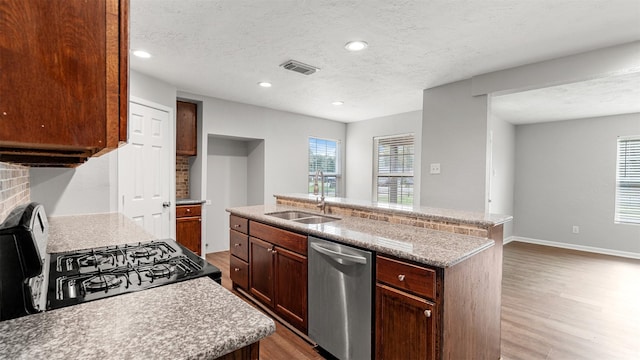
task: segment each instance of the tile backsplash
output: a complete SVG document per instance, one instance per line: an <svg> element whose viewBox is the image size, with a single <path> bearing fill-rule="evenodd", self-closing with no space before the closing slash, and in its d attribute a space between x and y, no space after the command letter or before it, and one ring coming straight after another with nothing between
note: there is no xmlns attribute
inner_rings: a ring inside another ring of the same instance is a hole
<svg viewBox="0 0 640 360"><path fill-rule="evenodd" d="M15 207L30 201L29 167L27 167L0 162L0 222L4 221L9 212Z"/></svg>

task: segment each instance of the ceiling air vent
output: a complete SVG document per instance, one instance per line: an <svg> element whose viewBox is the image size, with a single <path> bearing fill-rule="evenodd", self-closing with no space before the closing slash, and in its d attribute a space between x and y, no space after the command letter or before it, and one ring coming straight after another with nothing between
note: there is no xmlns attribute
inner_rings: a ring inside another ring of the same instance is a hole
<svg viewBox="0 0 640 360"><path fill-rule="evenodd" d="M310 75L321 69L293 60L289 60L280 65L282 67L285 69L300 73L306 75Z"/></svg>

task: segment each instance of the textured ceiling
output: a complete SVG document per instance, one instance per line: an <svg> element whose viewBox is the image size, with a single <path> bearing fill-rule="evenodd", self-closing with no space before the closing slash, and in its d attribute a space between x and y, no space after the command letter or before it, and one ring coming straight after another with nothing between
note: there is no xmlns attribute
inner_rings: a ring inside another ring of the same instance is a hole
<svg viewBox="0 0 640 360"><path fill-rule="evenodd" d="M492 113L497 117L515 124L520 124L564 120L632 113L640 113L640 73L631 73L623 75L615 76L527 91L494 97L491 104Z"/></svg>
<svg viewBox="0 0 640 360"><path fill-rule="evenodd" d="M633 41L640 39L640 0L634 0L395 0L355 1L293 0L131 0L131 49L147 49L154 57L145 60L132 57L130 68L166 81L183 91L335 120L349 122L422 109L422 93L424 89L489 72ZM284 70L278 66L290 58L321 68L318 73L308 76ZM360 53L350 53L343 48L346 41L364 39L370 46ZM260 81L271 81L274 87L265 89L255 85ZM338 108L330 103L337 99L345 102Z"/></svg>

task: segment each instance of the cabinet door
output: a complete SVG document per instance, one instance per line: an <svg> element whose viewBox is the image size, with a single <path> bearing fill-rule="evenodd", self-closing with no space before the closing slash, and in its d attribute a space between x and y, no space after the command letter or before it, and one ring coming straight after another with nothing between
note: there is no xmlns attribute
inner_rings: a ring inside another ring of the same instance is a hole
<svg viewBox="0 0 640 360"><path fill-rule="evenodd" d="M435 304L427 300L395 289L378 283L376 287L376 360L384 359L435 360L435 329L436 317Z"/></svg>
<svg viewBox="0 0 640 360"><path fill-rule="evenodd" d="M250 273L250 293L265 304L273 308L274 304L274 260L273 245L252 237L250 239L250 253L249 257L250 261L249 269Z"/></svg>
<svg viewBox="0 0 640 360"><path fill-rule="evenodd" d="M56 0L40 1L8 0L0 2L0 32L5 40L0 48L0 112L3 116L0 126L0 152L6 147L16 150L1 156L2 160L40 164L55 163L66 165L107 148L116 148L119 140L126 140L126 115L128 65L128 0ZM57 158L50 161L45 160L49 156Z"/></svg>
<svg viewBox="0 0 640 360"><path fill-rule="evenodd" d="M198 255L201 255L201 217L185 217L176 219L176 241L181 244Z"/></svg>
<svg viewBox="0 0 640 360"><path fill-rule="evenodd" d="M197 115L197 108L196 104L185 102L177 101L177 106L176 141L176 155L193 156L197 155L197 125L196 121Z"/></svg>
<svg viewBox="0 0 640 360"><path fill-rule="evenodd" d="M307 257L295 253L279 247L275 247L275 311L286 320L297 328L306 333L307 329Z"/></svg>

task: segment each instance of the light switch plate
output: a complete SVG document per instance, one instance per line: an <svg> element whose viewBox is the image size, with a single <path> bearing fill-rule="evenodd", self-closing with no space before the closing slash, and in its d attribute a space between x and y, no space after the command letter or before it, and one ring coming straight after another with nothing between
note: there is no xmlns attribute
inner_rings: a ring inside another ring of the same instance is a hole
<svg viewBox="0 0 640 360"><path fill-rule="evenodd" d="M440 163L431 163L430 166L430 174L440 174Z"/></svg>

